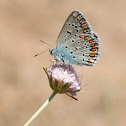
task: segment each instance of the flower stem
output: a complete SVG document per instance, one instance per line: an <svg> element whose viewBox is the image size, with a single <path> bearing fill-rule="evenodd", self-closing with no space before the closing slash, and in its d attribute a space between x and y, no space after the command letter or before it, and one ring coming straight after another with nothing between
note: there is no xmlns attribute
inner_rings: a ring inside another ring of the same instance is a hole
<svg viewBox="0 0 126 126"><path fill-rule="evenodd" d="M53 92L52 94L46 101L37 111L24 125L24 126L28 126L39 114L49 103L53 98L56 94L56 92Z"/></svg>

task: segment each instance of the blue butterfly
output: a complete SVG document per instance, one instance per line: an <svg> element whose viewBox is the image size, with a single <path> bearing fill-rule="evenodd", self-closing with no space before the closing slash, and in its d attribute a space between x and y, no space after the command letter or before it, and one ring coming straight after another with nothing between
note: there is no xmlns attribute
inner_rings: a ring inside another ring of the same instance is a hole
<svg viewBox="0 0 126 126"><path fill-rule="evenodd" d="M84 16L83 15L79 10L75 10L69 15L58 37L57 42L56 48L51 49L49 50L50 54L54 55L58 61L63 61L61 62L79 65L84 66L91 66L95 64L99 58L100 52L100 40L97 34L92 31L91 27Z"/></svg>

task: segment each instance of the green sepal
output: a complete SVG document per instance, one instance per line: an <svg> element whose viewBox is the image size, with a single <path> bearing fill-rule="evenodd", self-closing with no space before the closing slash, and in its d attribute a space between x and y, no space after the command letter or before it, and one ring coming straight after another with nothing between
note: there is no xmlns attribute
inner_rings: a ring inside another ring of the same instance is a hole
<svg viewBox="0 0 126 126"><path fill-rule="evenodd" d="M53 82L54 88L54 90L56 93L59 87L59 82L56 78L54 84Z"/></svg>
<svg viewBox="0 0 126 126"><path fill-rule="evenodd" d="M47 75L47 76L49 80L49 75L46 69L44 67L43 69Z"/></svg>
<svg viewBox="0 0 126 126"><path fill-rule="evenodd" d="M82 89L77 89L79 90L69 91L70 92L78 92Z"/></svg>
<svg viewBox="0 0 126 126"><path fill-rule="evenodd" d="M49 76L49 75L46 69L44 67L43 69L47 75L51 89L54 90L54 88L52 76Z"/></svg>
<svg viewBox="0 0 126 126"><path fill-rule="evenodd" d="M59 83L59 88L57 89L61 90L63 86L64 82L63 81Z"/></svg>
<svg viewBox="0 0 126 126"><path fill-rule="evenodd" d="M63 90L67 88L68 85L69 87L69 83L65 83L67 84L63 85L62 90Z"/></svg>
<svg viewBox="0 0 126 126"><path fill-rule="evenodd" d="M49 78L49 83L51 88L52 88L53 91L54 89L54 88L52 76Z"/></svg>
<svg viewBox="0 0 126 126"><path fill-rule="evenodd" d="M64 85L63 86L60 91L59 93L63 93L67 92L67 91L71 85L72 84L67 83Z"/></svg>
<svg viewBox="0 0 126 126"><path fill-rule="evenodd" d="M59 87L58 87L57 91L59 94L62 90L62 89L64 82L63 81L59 83Z"/></svg>

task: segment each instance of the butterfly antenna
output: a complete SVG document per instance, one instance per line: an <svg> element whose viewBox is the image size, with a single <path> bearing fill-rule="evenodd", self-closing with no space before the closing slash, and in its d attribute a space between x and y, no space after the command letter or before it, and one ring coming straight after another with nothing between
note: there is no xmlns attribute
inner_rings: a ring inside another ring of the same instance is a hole
<svg viewBox="0 0 126 126"><path fill-rule="evenodd" d="M66 95L67 95L77 101L78 101L78 99L74 97L73 96L66 93Z"/></svg>
<svg viewBox="0 0 126 126"><path fill-rule="evenodd" d="M49 50L49 49L46 50L41 52L33 56L35 57Z"/></svg>
<svg viewBox="0 0 126 126"><path fill-rule="evenodd" d="M46 44L52 47L53 47L53 46L41 40L40 39L41 42Z"/></svg>

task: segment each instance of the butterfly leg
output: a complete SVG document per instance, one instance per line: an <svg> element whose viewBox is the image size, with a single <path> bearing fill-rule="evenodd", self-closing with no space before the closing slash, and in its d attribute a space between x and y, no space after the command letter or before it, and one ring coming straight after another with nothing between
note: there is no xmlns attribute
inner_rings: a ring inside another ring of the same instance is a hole
<svg viewBox="0 0 126 126"><path fill-rule="evenodd" d="M79 73L80 67L80 65L77 71L77 75Z"/></svg>
<svg viewBox="0 0 126 126"><path fill-rule="evenodd" d="M53 62L50 58L51 64L52 66L53 64Z"/></svg>
<svg viewBox="0 0 126 126"><path fill-rule="evenodd" d="M52 61L51 59L51 64L54 65L56 61L56 65L58 61L57 59L53 59Z"/></svg>
<svg viewBox="0 0 126 126"><path fill-rule="evenodd" d="M67 95L75 100L79 101L78 100L78 99L67 93L65 94Z"/></svg>

